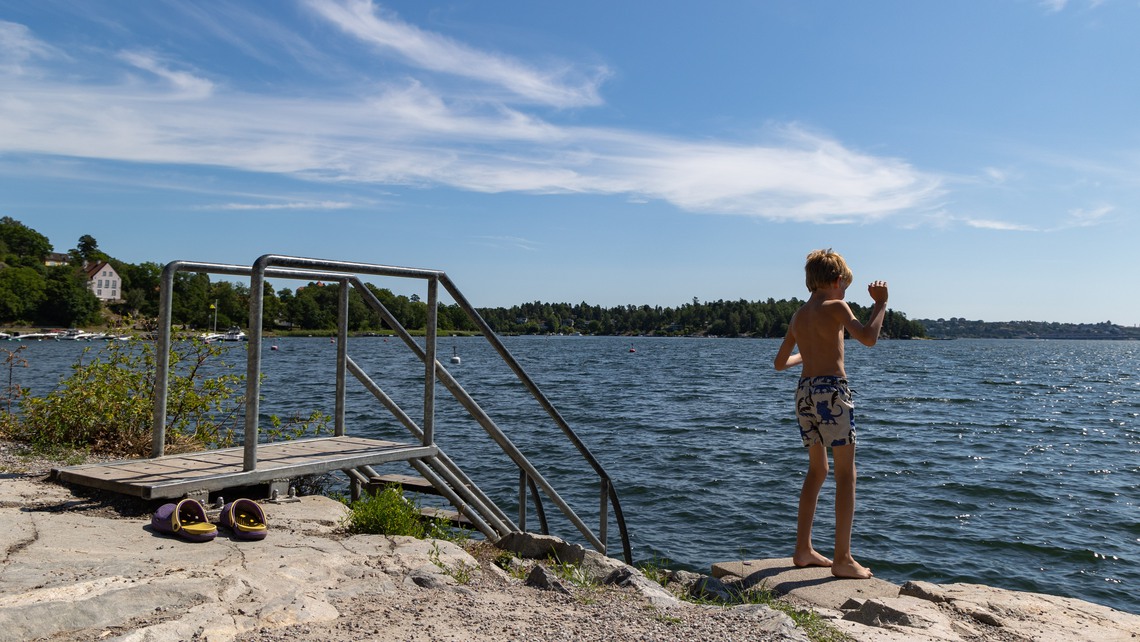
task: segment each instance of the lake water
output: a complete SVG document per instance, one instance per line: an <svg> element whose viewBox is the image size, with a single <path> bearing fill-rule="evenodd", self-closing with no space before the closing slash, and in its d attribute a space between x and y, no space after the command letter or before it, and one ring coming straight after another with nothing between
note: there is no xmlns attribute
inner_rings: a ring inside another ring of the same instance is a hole
<svg viewBox="0 0 1140 642"><path fill-rule="evenodd" d="M955 341L885 341L871 349L849 342L848 375L856 394L858 433L858 496L853 543L856 558L889 581L972 582L1081 598L1135 613L1140 612L1140 342L959 340ZM508 337L505 343L616 481L637 561L668 560L671 565L707 573L712 562L790 555L794 539L796 503L807 456L799 441L791 400L798 374L771 369L777 340L578 337ZM589 524L597 527L598 489L587 468L482 337L440 338L440 361L457 351L463 363L446 366ZM265 341L264 413L332 412L335 345L327 339L280 338ZM517 471L441 386L437 392L436 441L510 515L517 515ZM422 415L423 369L397 339L352 338L348 352L417 422ZM17 381L42 395L87 344L44 342L27 345L28 368L14 371ZM350 378L347 420L349 433L409 441L407 433ZM816 548L830 554L833 535L831 480L821 496L815 527ZM582 537L545 502L553 533L581 543ZM620 541L611 520L609 545L620 557Z"/></svg>

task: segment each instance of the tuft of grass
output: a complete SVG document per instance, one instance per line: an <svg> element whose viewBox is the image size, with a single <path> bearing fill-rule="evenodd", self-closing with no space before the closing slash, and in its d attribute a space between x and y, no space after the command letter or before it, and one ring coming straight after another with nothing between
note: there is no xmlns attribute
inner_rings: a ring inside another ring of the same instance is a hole
<svg viewBox="0 0 1140 642"><path fill-rule="evenodd" d="M812 610L800 608L780 599L779 595L769 588L761 585L739 593L739 603L763 605L783 613L791 618L798 628L803 629L811 642L854 642L853 638L832 626L823 618Z"/></svg>
<svg viewBox="0 0 1140 642"><path fill-rule="evenodd" d="M410 536L419 539L436 539L449 541L461 545L471 539L471 530L455 527L445 519L428 519L423 516L417 503L407 498L399 484L388 484L374 494L367 495L358 501L349 503L344 496L337 498L349 506L350 511L346 519L346 527L349 532L361 534L377 534Z"/></svg>
<svg viewBox="0 0 1140 642"><path fill-rule="evenodd" d="M655 557L648 561L638 564L637 568L649 579L664 587L666 586L670 578L670 574L668 566L670 559Z"/></svg>
<svg viewBox="0 0 1140 642"><path fill-rule="evenodd" d="M440 550L438 542L433 542L431 552L429 556L430 561L442 571L457 581L461 585L469 584L473 579L478 566L469 564L462 562L454 566L444 563L440 558Z"/></svg>
<svg viewBox="0 0 1140 642"><path fill-rule="evenodd" d="M551 555L547 561L550 568L558 578L563 580L574 586L581 588L592 588L596 586L595 582L581 566L567 562L563 562L555 555Z"/></svg>
<svg viewBox="0 0 1140 642"><path fill-rule="evenodd" d="M409 536L423 539L426 534L426 529L416 505L405 497L400 486L391 483L372 495L368 495L349 505L350 510L346 526L350 532L361 534L379 534Z"/></svg>
<svg viewBox="0 0 1140 642"><path fill-rule="evenodd" d="M505 571L513 578L519 580L525 580L527 576L528 572L526 565L519 563L520 557L512 551L502 550L497 553L492 561L497 566Z"/></svg>

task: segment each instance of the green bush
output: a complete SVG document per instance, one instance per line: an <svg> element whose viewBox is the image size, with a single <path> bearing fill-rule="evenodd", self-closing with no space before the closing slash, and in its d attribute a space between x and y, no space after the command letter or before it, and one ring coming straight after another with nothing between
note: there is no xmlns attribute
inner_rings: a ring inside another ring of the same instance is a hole
<svg viewBox="0 0 1140 642"><path fill-rule="evenodd" d="M12 375L15 368L24 364L19 351L9 353L6 362L9 372L9 383L3 394L6 408L0 419L0 436L27 443L40 452L74 448L110 456L145 457L151 454L156 358L156 342L134 339L128 342L112 341L97 351L87 348L68 376L46 395L33 397L30 390L15 385ZM169 454L236 445L238 435L243 430L245 374L236 374L225 360L229 347L194 339L173 345L170 350L164 451ZM296 415L283 421L274 414L266 434L271 441L320 434L327 429L330 417L316 411L308 416ZM12 402L17 402L19 413L11 412Z"/></svg>
<svg viewBox="0 0 1140 642"><path fill-rule="evenodd" d="M366 495L361 499L351 504L347 525L349 531L355 533L399 535L424 538L427 533L418 507L404 496L402 489L399 485L389 484L374 494Z"/></svg>
<svg viewBox="0 0 1140 642"><path fill-rule="evenodd" d="M55 389L42 396L33 396L28 389L9 386L8 397L18 399L20 414L6 413L2 431L6 437L26 442L39 449L78 448L109 455L145 456L150 454L155 374L155 343L133 339L128 342L111 341L98 351L87 348L78 362L71 367L71 374L61 380ZM245 376L226 373L207 375L208 365L228 368L222 359L226 348L195 340L171 348L166 431L166 444L171 453L232 444L235 425L244 402L240 393Z"/></svg>

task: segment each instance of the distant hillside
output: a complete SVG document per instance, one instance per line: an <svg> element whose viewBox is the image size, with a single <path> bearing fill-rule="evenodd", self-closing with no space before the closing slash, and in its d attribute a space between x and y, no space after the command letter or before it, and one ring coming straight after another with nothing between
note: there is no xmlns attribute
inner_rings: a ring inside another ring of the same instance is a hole
<svg viewBox="0 0 1140 642"><path fill-rule="evenodd" d="M1140 327L1115 325L1110 322L1087 324L1023 321L995 322L974 321L961 318L931 320L927 319L916 320L925 328L927 337L937 339L968 338L1014 338L1037 339L1063 339L1140 340Z"/></svg>

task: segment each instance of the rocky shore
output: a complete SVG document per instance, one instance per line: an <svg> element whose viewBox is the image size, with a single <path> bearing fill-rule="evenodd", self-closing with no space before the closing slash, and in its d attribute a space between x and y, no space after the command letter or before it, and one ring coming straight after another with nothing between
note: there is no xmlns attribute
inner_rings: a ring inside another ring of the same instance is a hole
<svg viewBox="0 0 1140 642"><path fill-rule="evenodd" d="M343 530L344 506L326 497L302 497L299 501L264 504L271 530L265 541L232 540L224 530L212 543L190 543L155 532L150 527L151 504L50 482L46 474L51 462L13 456L13 445L0 444L0 600L0 640L66 640L355 641L370 640L810 640L787 614L762 604L715 605L717 599L734 599L765 586L825 618L831 640L1140 640L1140 616L1073 599L1001 590L977 585L909 583L901 587L879 580L835 580L823 569L795 569L784 559L716 563L709 574L671 573L667 588L620 562L549 537L522 535L505 542L510 554L480 541L461 546L450 542L375 535L347 535ZM566 567L547 560L554 551Z"/></svg>

